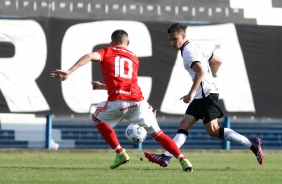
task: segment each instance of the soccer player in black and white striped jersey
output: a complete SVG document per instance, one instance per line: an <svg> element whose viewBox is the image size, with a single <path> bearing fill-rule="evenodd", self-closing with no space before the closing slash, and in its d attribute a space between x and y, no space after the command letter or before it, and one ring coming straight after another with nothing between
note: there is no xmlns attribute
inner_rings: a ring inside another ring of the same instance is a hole
<svg viewBox="0 0 282 184"><path fill-rule="evenodd" d="M190 103L183 118L179 126L177 133L173 139L178 146L181 147L187 139L189 129L200 119L202 119L207 133L211 136L241 144L250 149L255 155L260 165L264 162L264 156L261 147L261 141L259 138L249 139L229 128L219 127L218 123L218 119L224 116L220 107L218 104L219 91L213 79L220 67L222 63L220 58L213 54L213 52L202 48L198 45L192 42L187 39L184 26L178 23L174 23L168 29L168 38L173 48L181 51L184 67L188 72L193 82L189 92L180 99L185 103ZM161 166L166 167L173 156L167 151L162 154L156 154L147 152L143 152L148 160Z"/></svg>

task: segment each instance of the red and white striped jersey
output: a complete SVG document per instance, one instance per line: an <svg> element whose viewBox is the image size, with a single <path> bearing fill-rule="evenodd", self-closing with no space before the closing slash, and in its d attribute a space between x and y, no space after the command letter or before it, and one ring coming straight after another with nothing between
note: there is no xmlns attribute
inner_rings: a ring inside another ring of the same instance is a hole
<svg viewBox="0 0 282 184"><path fill-rule="evenodd" d="M142 101L144 98L140 88L137 84L138 80L137 76L139 67L139 61L136 55L132 52L123 47L119 46L110 47L106 47L97 51L101 56L100 64L102 69L103 78L108 90L108 101L122 100L135 101Z"/></svg>

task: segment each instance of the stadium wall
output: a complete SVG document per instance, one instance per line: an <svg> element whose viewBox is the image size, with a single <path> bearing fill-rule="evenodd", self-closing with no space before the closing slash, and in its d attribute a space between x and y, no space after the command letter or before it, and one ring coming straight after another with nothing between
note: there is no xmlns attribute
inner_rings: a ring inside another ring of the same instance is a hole
<svg viewBox="0 0 282 184"><path fill-rule="evenodd" d="M38 115L49 114L67 115L72 114L89 114L94 105L107 98L106 91L92 91L90 81L95 80L103 81L99 65L90 64L80 69L65 82L59 83L49 76L50 71L58 68L67 69L82 55L109 44L111 32L118 28L128 30L131 41L130 48L139 56L141 64L139 72L139 82L145 97L158 112L158 116L167 116L182 115L186 108L186 104L182 103L179 98L188 91L191 81L182 67L182 60L179 52L174 51L168 43L166 31L171 22L151 22L116 20L74 20L53 18L27 19L0 19L0 99L0 113L33 113ZM282 55L281 51L282 39L280 35L282 31L282 26L237 25L230 23L224 24L185 24L188 37L190 41L197 42L213 49L215 54L219 55L224 63L216 78L220 91L220 102L226 115L281 118L282 101L281 94L281 81Z"/></svg>

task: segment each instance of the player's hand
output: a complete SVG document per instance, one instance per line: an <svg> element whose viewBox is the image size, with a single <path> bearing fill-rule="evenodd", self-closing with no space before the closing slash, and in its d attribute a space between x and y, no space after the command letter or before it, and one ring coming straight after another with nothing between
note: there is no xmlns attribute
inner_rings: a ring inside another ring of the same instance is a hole
<svg viewBox="0 0 282 184"><path fill-rule="evenodd" d="M91 82L92 84L92 89L94 90L99 89L103 89L104 84L100 83L102 82L97 81L93 81Z"/></svg>
<svg viewBox="0 0 282 184"><path fill-rule="evenodd" d="M59 82L66 80L69 76L70 74L70 72L68 71L56 69L55 71L51 71L50 76L53 78L58 78L59 80Z"/></svg>
<svg viewBox="0 0 282 184"><path fill-rule="evenodd" d="M182 99L184 103L191 103L192 99L191 96L187 95L184 96L180 98L181 101Z"/></svg>

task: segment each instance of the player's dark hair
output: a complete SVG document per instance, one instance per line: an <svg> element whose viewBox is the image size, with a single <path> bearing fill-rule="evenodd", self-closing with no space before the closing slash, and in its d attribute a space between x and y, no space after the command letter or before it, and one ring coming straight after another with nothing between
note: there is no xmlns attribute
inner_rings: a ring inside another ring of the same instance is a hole
<svg viewBox="0 0 282 184"><path fill-rule="evenodd" d="M170 25L167 31L168 33L169 34L173 32L181 32L185 33L185 29L184 26L179 23L175 23L171 25Z"/></svg>
<svg viewBox="0 0 282 184"><path fill-rule="evenodd" d="M119 29L117 30L116 30L112 33L111 38L112 41L116 43L121 44L127 41L128 39L128 33L126 31Z"/></svg>

